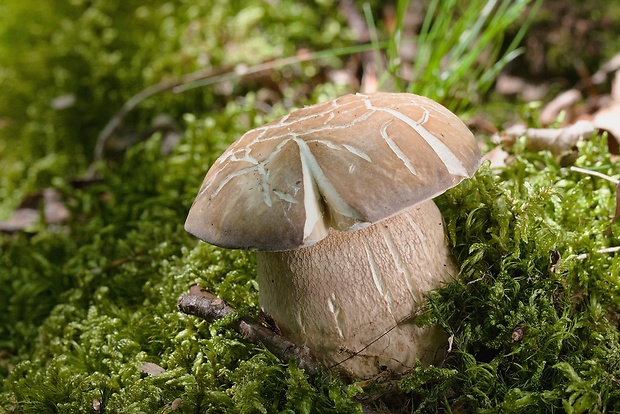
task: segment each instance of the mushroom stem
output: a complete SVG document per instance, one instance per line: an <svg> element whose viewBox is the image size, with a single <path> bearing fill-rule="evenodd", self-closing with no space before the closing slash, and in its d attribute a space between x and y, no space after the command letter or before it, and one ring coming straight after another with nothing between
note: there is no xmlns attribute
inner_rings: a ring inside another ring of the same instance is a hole
<svg viewBox="0 0 620 414"><path fill-rule="evenodd" d="M325 367L334 367L346 376L357 378L368 378L385 369L400 373L413 367L417 358L425 364L432 363L437 357L439 349L447 344L445 335L439 327L417 327L414 320L422 305L427 292L456 277L458 272L450 257L444 234L441 214L433 201L429 200L393 217L356 232L330 231L327 237L312 246L296 250L276 252L257 251L257 263L261 308L276 320L283 334L301 346L307 346Z"/></svg>

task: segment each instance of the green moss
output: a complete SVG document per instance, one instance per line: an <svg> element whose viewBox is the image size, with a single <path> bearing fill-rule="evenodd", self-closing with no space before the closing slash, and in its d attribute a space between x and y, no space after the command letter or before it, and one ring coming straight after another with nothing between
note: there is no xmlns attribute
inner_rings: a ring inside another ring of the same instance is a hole
<svg viewBox="0 0 620 414"><path fill-rule="evenodd" d="M74 216L66 229L47 229L31 235L1 236L3 305L1 366L3 377L0 407L21 412L87 412L94 403L108 412L167 412L173 405L181 412L358 412L361 388L325 378L310 379L293 364L278 360L262 348L245 343L221 321L211 325L176 312L176 298L197 282L246 312L257 311L257 289L253 254L221 249L196 241L182 230L183 220L206 168L228 137L249 127L246 107L232 106L218 117L188 117L185 138L170 157L160 156L157 136L129 152L120 166L104 170L103 182L78 190L57 179ZM484 165L474 177L438 198L446 223L450 243L464 278L430 294L424 321L441 325L452 338L452 349L440 368L418 368L399 384L415 412L477 410L516 412L583 411L583 406L609 412L620 408L617 317L620 297L619 266L613 255L592 253L617 243L618 225L609 223L616 204L613 184L561 168L548 153L530 153L521 140L514 149L514 160L499 175ZM582 144L578 165L611 174L618 167L607 155L604 136ZM141 371L145 361L159 365L165 372L154 376ZM576 256L589 252L586 260Z"/></svg>
<svg viewBox="0 0 620 414"><path fill-rule="evenodd" d="M620 391L617 386L618 368L618 334L614 315L618 312L618 270L613 255L592 253L597 250L617 243L618 225L609 223L615 207L615 187L604 180L591 178L560 167L548 153L533 153L524 149L523 141L515 147L514 161L498 175L484 165L472 180L466 181L437 200L444 214L455 256L461 264L463 279L432 293L429 298L427 319L442 324L454 342L442 369L418 370L401 385L412 392L420 407L438 406L493 412L500 408L507 412L546 412L563 409L567 412L583 412L583 408L613 411L620 407ZM597 138L582 145L578 165L600 168L611 175L617 166L608 159L605 139ZM428 393L420 395L420 384L427 385L437 383L437 379L452 397L443 401L443 394ZM584 260L576 255L588 252L592 256Z"/></svg>
<svg viewBox="0 0 620 414"><path fill-rule="evenodd" d="M197 241L183 230L183 221L204 175L219 153L243 132L287 111L288 104L327 98L340 90L329 83L298 99L294 86L303 86L303 68L291 67L270 80L291 85L268 115L258 109L256 95L245 91L261 85L236 85L234 93L245 98L231 103L211 88L181 97L169 95L148 102L127 122L138 127L160 112L171 108L182 122L184 137L168 157L160 154L161 135L155 134L101 169L102 181L79 189L69 184L70 174L83 168L97 132L121 103L146 85L208 65L238 64L240 58L291 55L300 44L318 48L343 44L334 2L322 0L313 7L286 1L279 7L258 8L259 3L207 2L151 5L113 2L43 2L36 10L11 1L0 6L7 23L0 30L0 80L7 86L0 110L15 124L0 131L0 149L11 148L0 181L1 216L31 189L51 185L59 190L72 214L68 224L52 227L38 226L28 233L0 236L0 411L24 413L144 412L311 413L360 413L359 400L374 401L383 383L346 385L330 377L310 378L290 361L279 361L264 348L246 343L227 326L231 319L258 311L254 256L247 252L223 250ZM502 171L494 172L484 165L476 176L438 198L454 254L464 277L430 294L423 321L440 324L451 338L452 350L439 367L417 368L387 394L393 410L405 412L612 412L620 410L620 358L617 327L620 311L620 261L598 249L618 245L619 223L609 224L615 208L615 186L601 179L585 176L560 166L549 153L531 153L521 139L513 150L513 161ZM212 324L179 313L175 301L196 282L230 302L241 313ZM581 144L577 165L614 175L620 165L609 157L604 136ZM65 93L76 94L76 105L61 111L49 107L49 100ZM20 150L8 145L19 138L24 145ZM162 367L160 371L147 370L146 362Z"/></svg>

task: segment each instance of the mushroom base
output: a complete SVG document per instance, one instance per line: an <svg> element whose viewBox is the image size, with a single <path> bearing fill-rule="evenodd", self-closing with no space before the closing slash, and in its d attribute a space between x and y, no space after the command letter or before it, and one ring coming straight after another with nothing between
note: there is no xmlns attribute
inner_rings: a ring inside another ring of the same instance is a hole
<svg viewBox="0 0 620 414"><path fill-rule="evenodd" d="M423 364L429 364L443 356L447 342L444 332L438 327L420 328L414 324L415 315L423 304L425 293L456 277L458 272L450 257L444 234L441 214L433 201L429 200L417 205L404 213L355 232L343 232L331 230L327 237L314 245L297 250L278 252L257 252L257 260L260 304L264 311L273 317L284 335L299 345L308 347L322 364L352 378L368 378L386 369L398 373L411 369L418 358Z"/></svg>

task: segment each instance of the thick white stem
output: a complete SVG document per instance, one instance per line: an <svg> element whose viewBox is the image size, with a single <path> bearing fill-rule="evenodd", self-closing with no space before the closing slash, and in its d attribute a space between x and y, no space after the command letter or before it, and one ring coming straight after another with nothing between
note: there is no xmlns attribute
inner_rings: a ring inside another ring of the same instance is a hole
<svg viewBox="0 0 620 414"><path fill-rule="evenodd" d="M339 371L354 378L367 378L387 368L396 372L403 372L413 367L417 358L426 364L432 363L447 341L439 328L419 328L411 320L423 303L425 293L456 277L457 273L446 246L441 215L433 201L426 201L399 215L356 232L343 232L331 230L325 239L309 247L284 252L257 252L257 260L261 307L276 320L284 334L300 345L308 346L325 366L338 366Z"/></svg>

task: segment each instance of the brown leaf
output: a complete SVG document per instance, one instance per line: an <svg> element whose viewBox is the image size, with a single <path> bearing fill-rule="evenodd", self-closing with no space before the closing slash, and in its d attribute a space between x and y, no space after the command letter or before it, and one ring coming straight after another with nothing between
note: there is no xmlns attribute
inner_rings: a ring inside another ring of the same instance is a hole
<svg viewBox="0 0 620 414"><path fill-rule="evenodd" d="M525 332L524 328L520 327L518 327L513 330L511 337L514 342L518 342L522 340L523 337Z"/></svg>
<svg viewBox="0 0 620 414"><path fill-rule="evenodd" d="M549 258L548 271L552 273L556 273L559 265L560 264L561 256L560 252L556 250L551 250Z"/></svg>
<svg viewBox="0 0 620 414"><path fill-rule="evenodd" d="M467 125L469 128L482 133L486 135L493 135L498 133L498 130L494 124L485 117L485 115L478 113L473 116L467 120Z"/></svg>
<svg viewBox="0 0 620 414"><path fill-rule="evenodd" d="M519 95L524 100L529 102L539 100L543 98L547 92L549 86L545 84L533 84L524 78L513 76L503 73L498 76L495 87L497 92L503 95Z"/></svg>
<svg viewBox="0 0 620 414"><path fill-rule="evenodd" d="M617 150L620 137L620 102L615 102L595 112L592 122L594 126L600 130L608 131L609 137L608 141L611 143L610 148L610 152L617 155L619 151L613 149L616 148Z"/></svg>
<svg viewBox="0 0 620 414"><path fill-rule="evenodd" d="M560 113L564 110L570 110L573 105L581 99L581 92L576 89L570 89L560 94L544 106L540 114L539 120L542 125L549 125L556 121Z"/></svg>
<svg viewBox="0 0 620 414"><path fill-rule="evenodd" d="M612 80L611 89L611 96L614 102L619 103L620 103L620 71L616 71L614 75L614 79Z"/></svg>
<svg viewBox="0 0 620 414"><path fill-rule="evenodd" d="M601 130L607 131L609 135L608 146L610 153L617 155L619 154L620 140L620 71L616 71L612 82L611 93L611 102L604 106L595 113L592 120L595 127Z"/></svg>
<svg viewBox="0 0 620 414"><path fill-rule="evenodd" d="M38 210L30 208L20 208L14 212L13 216L6 220L0 222L0 231L9 233L13 233L26 230L34 225L39 222L40 215Z"/></svg>
<svg viewBox="0 0 620 414"><path fill-rule="evenodd" d="M611 58L611 59L604 63L601 67L597 72L593 74L591 79L594 84L602 84L607 80L607 76L611 73L620 70L620 53L618 53Z"/></svg>
<svg viewBox="0 0 620 414"><path fill-rule="evenodd" d="M58 191L52 188L48 188L40 192L29 195L25 197L20 206L9 219L0 222L0 231L10 233L28 230L39 223L42 218L44 219L45 224L52 225L60 224L67 220L70 214L60 197ZM43 217L42 217L38 207L43 202Z"/></svg>
<svg viewBox="0 0 620 414"><path fill-rule="evenodd" d="M43 191L44 210L45 222L48 224L59 224L67 220L70 214L63 201L61 200L59 192L52 188L48 188Z"/></svg>
<svg viewBox="0 0 620 414"><path fill-rule="evenodd" d="M500 144L482 156L483 160L490 160L490 167L493 169L501 169L506 167L506 161L509 156L508 151L507 153Z"/></svg>
<svg viewBox="0 0 620 414"><path fill-rule="evenodd" d="M182 401L182 399L181 398L177 398L171 403L170 404L170 410L173 411L177 409L181 405Z"/></svg>

